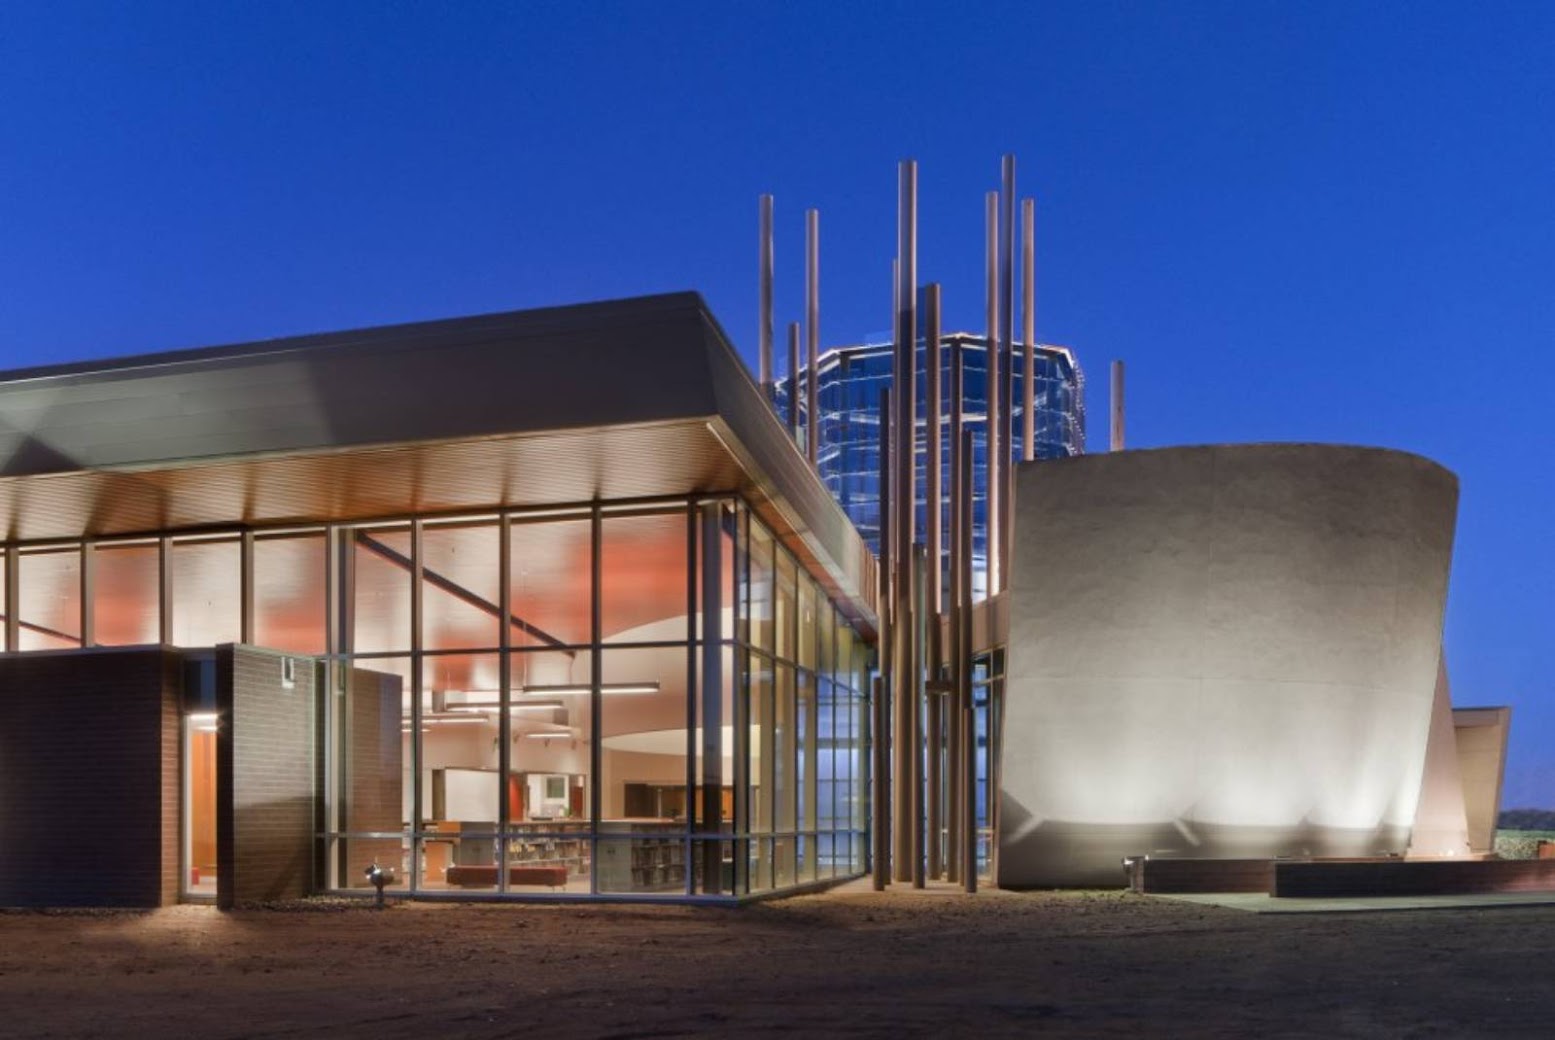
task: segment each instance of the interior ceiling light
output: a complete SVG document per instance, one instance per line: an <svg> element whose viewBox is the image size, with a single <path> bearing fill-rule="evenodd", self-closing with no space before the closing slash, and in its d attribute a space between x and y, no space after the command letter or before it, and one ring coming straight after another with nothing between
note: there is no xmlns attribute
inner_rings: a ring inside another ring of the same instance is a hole
<svg viewBox="0 0 1555 1040"><path fill-rule="evenodd" d="M192 713L186 716L189 725L198 732L216 732L218 727L218 713Z"/></svg>
<svg viewBox="0 0 1555 1040"><path fill-rule="evenodd" d="M554 685L528 685L516 692L525 696L536 695L587 694L591 692L591 686L587 684L558 684ZM655 694L660 692L661 684L657 681L643 682L603 683L599 687L603 694Z"/></svg>
<svg viewBox="0 0 1555 1040"><path fill-rule="evenodd" d="M445 709L449 712L480 713L495 714L500 712L500 703L495 701L470 701L456 704L448 704ZM560 709L567 705L560 699L535 699L509 705L512 711L534 711Z"/></svg>

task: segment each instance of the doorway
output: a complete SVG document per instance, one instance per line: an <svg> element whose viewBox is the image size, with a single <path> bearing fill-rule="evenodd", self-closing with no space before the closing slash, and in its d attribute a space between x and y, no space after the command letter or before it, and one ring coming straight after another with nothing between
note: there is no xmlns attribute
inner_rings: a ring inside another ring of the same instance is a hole
<svg viewBox="0 0 1555 1040"><path fill-rule="evenodd" d="M197 712L184 715L183 766L184 784L182 897L188 901L214 901L217 894L217 841L216 808L217 777L216 754L218 716L213 712Z"/></svg>

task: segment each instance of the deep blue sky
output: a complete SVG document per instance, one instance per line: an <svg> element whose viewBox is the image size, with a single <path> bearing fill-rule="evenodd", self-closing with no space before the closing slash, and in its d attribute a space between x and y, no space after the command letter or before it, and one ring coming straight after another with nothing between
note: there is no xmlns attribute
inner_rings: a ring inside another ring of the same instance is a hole
<svg viewBox="0 0 1555 1040"><path fill-rule="evenodd" d="M799 315L802 209L822 210L824 340L842 343L888 327L897 159L920 160L921 278L944 282L949 325L980 328L982 201L1007 150L1020 157L1019 189L1038 198L1040 338L1073 345L1091 372L1092 445L1103 446L1106 362L1129 362L1131 447L1211 441L1314 440L1386 445L1428 454L1460 474L1463 496L1446 636L1456 702L1515 705L1506 805L1555 805L1555 712L1549 656L1555 565L1549 450L1555 438L1555 5L1548 3L1233 3L911 4L154 4L4 4L0 15L0 368L683 288L700 289L747 356L755 349L755 197L777 195L780 323Z"/></svg>

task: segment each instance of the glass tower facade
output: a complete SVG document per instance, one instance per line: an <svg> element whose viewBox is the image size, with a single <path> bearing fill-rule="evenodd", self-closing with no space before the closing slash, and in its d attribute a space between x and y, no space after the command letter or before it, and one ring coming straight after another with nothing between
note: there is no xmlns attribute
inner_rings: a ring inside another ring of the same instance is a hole
<svg viewBox="0 0 1555 1040"><path fill-rule="evenodd" d="M880 394L891 382L893 347L887 342L831 349L818 360L818 466L825 484L875 552L879 552L880 514ZM944 393L941 454L942 530L949 530L950 393L953 358L958 351L963 361L963 414L965 427L974 433L974 596L987 595L987 339L960 333L942 336L941 383ZM1068 348L1040 345L1034 351L1034 456L1039 459L1063 458L1085 452L1084 374L1078 362ZM918 424L916 434L916 530L924 530L926 507L926 349L920 344L917 353ZM1023 348L1017 346L1014 355L1013 457L1024 458L1024 390L1026 377ZM788 415L790 380L781 380L775 388L775 404L781 418ZM805 431L803 397L799 409L801 442Z"/></svg>

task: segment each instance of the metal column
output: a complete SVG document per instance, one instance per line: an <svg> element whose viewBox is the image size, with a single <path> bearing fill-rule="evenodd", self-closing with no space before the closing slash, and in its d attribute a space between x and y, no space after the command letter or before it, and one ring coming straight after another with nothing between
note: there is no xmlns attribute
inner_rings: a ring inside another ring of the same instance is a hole
<svg viewBox="0 0 1555 1040"><path fill-rule="evenodd" d="M1029 198L1022 202L1022 305L1024 350L1023 363L1023 459L1029 462L1035 459L1035 366L1034 233L1034 200Z"/></svg>
<svg viewBox="0 0 1555 1040"><path fill-rule="evenodd" d="M893 689L892 630L890 612L892 603L891 530L892 439L891 435L892 391L886 387L880 391L879 421L879 543L881 548L877 595L879 630L877 653L879 671L875 691L875 711L876 725L874 730L876 773L874 829L875 833L875 853L873 867L873 882L875 890L883 890L891 877L891 862L894 845L892 832L894 796L891 693Z"/></svg>
<svg viewBox="0 0 1555 1040"><path fill-rule="evenodd" d="M995 550L1001 530L1002 474L1009 462L997 456L995 432L999 427L1001 379L1000 375L998 283L998 192L988 192L985 197L986 356L985 377L985 439L987 447L985 516L986 520L987 592L991 597L1000 587L999 558Z"/></svg>
<svg viewBox="0 0 1555 1040"><path fill-rule="evenodd" d="M773 386L772 361L773 342L773 271L774 263L773 240L773 195L763 193L759 200L759 309L758 332L759 380L764 399L771 405Z"/></svg>
<svg viewBox="0 0 1555 1040"><path fill-rule="evenodd" d="M951 357L950 478L951 484L950 539L951 579L947 596L949 621L947 660L951 689L944 714L947 737L947 821L946 878L952 882L960 881L961 771L959 676L963 651L961 645L961 616L970 606L963 601L963 586L971 587L965 576L970 568L970 554L963 555L963 500L972 497L972 489L962 481L967 449L964 442L964 345L956 340Z"/></svg>
<svg viewBox="0 0 1555 1040"><path fill-rule="evenodd" d="M964 493L960 504L962 512L958 536L961 542L962 569L958 625L960 629L956 678L959 724L959 766L961 879L966 893L976 892L977 883L976 850L976 778L975 727L972 686L972 592L970 567L972 539L972 494ZM972 432L967 430L963 435L961 486L969 491L972 486Z"/></svg>
<svg viewBox="0 0 1555 1040"><path fill-rule="evenodd" d="M912 762L911 819L912 856L910 873L913 887L922 888L925 884L926 839L925 831L924 734L924 666L923 653L926 642L926 556L923 542L914 542L910 562L910 579L909 622L910 628L909 681L905 688L910 697L909 730L909 745Z"/></svg>
<svg viewBox="0 0 1555 1040"><path fill-rule="evenodd" d="M1007 587L1012 536L1013 504L1013 416L1015 408L1013 373L1014 306L1013 295L1015 220L1015 157L1007 154L1002 161L1002 183L1000 245L1000 321L1002 366L1001 411L998 435L998 450L1001 462L1000 507L1000 538L990 545L990 553L999 553L1000 592Z"/></svg>
<svg viewBox="0 0 1555 1040"><path fill-rule="evenodd" d="M800 439L800 428L799 407L801 395L800 370L799 360L800 354L800 326L798 322L791 322L788 327L789 380L787 410L787 422L791 437L798 446Z"/></svg>
<svg viewBox="0 0 1555 1040"><path fill-rule="evenodd" d="M893 879L903 882L914 879L914 855L922 825L912 815L919 796L913 793L918 784L920 757L914 744L917 676L912 674L914 656L910 573L914 538L916 414L916 211L917 167L913 159L899 163L896 349L894 379L896 414L896 440L895 533L896 604L893 621L896 671L893 695L895 699L897 746L896 849L897 860L893 865Z"/></svg>
<svg viewBox="0 0 1555 1040"><path fill-rule="evenodd" d="M807 456L813 467L818 462L819 429L819 396L818 373L819 335L819 219L817 210L811 209L806 211L806 324L807 346Z"/></svg>
<svg viewBox="0 0 1555 1040"><path fill-rule="evenodd" d="M1112 362L1111 367L1110 435L1109 450L1115 452L1125 450L1125 404L1124 400L1125 390L1124 363L1120 360Z"/></svg>

